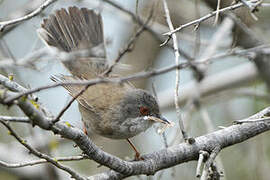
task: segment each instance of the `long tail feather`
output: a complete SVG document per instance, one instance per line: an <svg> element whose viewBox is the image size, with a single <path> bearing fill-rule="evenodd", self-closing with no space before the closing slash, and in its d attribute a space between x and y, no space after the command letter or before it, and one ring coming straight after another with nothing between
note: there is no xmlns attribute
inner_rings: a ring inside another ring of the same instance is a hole
<svg viewBox="0 0 270 180"><path fill-rule="evenodd" d="M50 17L44 20L41 26L42 28L38 30L40 37L49 45L57 48L63 51L68 52L80 50L88 50L90 54L89 57L83 58L77 58L76 60L68 61L63 62L69 71L75 76L79 77L83 77L89 79L97 77L100 74L107 68L106 54L105 50L103 32L103 25L101 15L94 12L94 10L90 10L85 8L69 7L68 10L64 9L57 10L55 14L48 16Z"/></svg>

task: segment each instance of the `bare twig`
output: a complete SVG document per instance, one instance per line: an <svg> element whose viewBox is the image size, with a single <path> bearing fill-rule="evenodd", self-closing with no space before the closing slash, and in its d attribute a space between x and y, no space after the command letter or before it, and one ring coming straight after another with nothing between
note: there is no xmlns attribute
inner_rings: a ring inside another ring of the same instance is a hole
<svg viewBox="0 0 270 180"><path fill-rule="evenodd" d="M239 4L232 5L225 8L218 10L220 11L215 11L208 14L200 18L193 21L187 23L178 27L179 28L176 28L172 31L165 33L163 34L169 36L170 36L175 33L178 32L183 29L192 25L201 23L201 22L206 20L214 16L218 13L222 13L224 12L233 10L239 8L243 6L243 3L237 3Z"/></svg>
<svg viewBox="0 0 270 180"><path fill-rule="evenodd" d="M32 3L26 2L21 6L15 9L17 10L10 12L9 12L6 18L4 19L16 19L16 18L24 16L36 10L44 1L45 0L35 0L30 2ZM0 38L4 36L8 33L10 32L19 25L19 24L11 26L7 27L6 27L4 31L0 33Z"/></svg>
<svg viewBox="0 0 270 180"><path fill-rule="evenodd" d="M44 159L48 162L65 171L70 174L72 178L74 178L78 180L84 180L87 179L81 176L76 172L69 168L59 163L54 159L49 156L38 151L30 146L27 142L17 135L17 134L9 125L9 124L4 121L1 121L0 119L0 121L9 131L10 135L11 135L21 144L28 149L31 153L40 158Z"/></svg>
<svg viewBox="0 0 270 180"><path fill-rule="evenodd" d="M30 162L16 163L8 163L1 161L0 162L0 166L8 168L18 168L22 167L31 166L39 164L49 163L48 162L46 159L37 159L39 160L28 161ZM61 157L55 157L53 158L54 160L59 162L64 161L77 161L87 159L89 159L84 156L79 155L77 156Z"/></svg>
<svg viewBox="0 0 270 180"><path fill-rule="evenodd" d="M197 178L201 177L201 172L202 166L205 160L209 157L209 153L205 151L200 151L199 153L199 157L196 170L196 176Z"/></svg>
<svg viewBox="0 0 270 180"><path fill-rule="evenodd" d="M132 80L143 78L145 78L161 74L168 72L177 68L181 69L189 66L189 63L183 63L176 66L177 65L172 65L168 67L157 70L153 70L146 72L142 72L131 75L125 77L119 78L99 78L91 80L78 80L63 82L59 82L48 85L35 88L26 91L18 94L15 96L11 98L11 97L6 100L6 103L10 103L10 102L15 100L25 95L27 95L43 90L56 87L67 85L89 85L89 86L101 83L120 83ZM0 74L0 80L2 76Z"/></svg>
<svg viewBox="0 0 270 180"><path fill-rule="evenodd" d="M55 0L46 0L45 2L34 11L29 14L19 18L7 21L0 22L0 32L3 32L4 31L6 27L18 24L19 23L25 22L24 21L29 19L32 18L40 13L51 4L57 1Z"/></svg>
<svg viewBox="0 0 270 180"><path fill-rule="evenodd" d="M250 9L251 13L255 12L256 11L258 6L263 2L262 0L254 1L240 0L244 5Z"/></svg>
<svg viewBox="0 0 270 180"><path fill-rule="evenodd" d="M202 174L201 178L199 179L203 180L207 180L209 172L209 169L213 163L216 157L221 150L221 147L220 146L216 146L211 153L208 159L205 164Z"/></svg>
<svg viewBox="0 0 270 180"><path fill-rule="evenodd" d="M258 75L257 69L252 63L247 63L242 65L223 71L214 75L208 76L201 82L201 96L204 97L208 96L219 91L222 91L230 89L234 87L239 87L248 82L252 82ZM217 59L229 56L234 54L235 55L243 56L254 57L259 53L268 54L268 48L264 49L264 46L270 46L268 45L261 46L257 46L253 48L242 50L234 50L227 52L218 54L211 57L207 57L203 59L199 60L203 66L203 64L210 63L212 58ZM181 104L185 103L189 98L194 96L195 87L194 82L189 82L183 86L182 90L181 99L179 100ZM174 101L173 97L170 92L165 91L160 97L161 102L161 107L167 107L172 105ZM230 74L230 78L228 80L228 74Z"/></svg>
<svg viewBox="0 0 270 180"><path fill-rule="evenodd" d="M56 56L59 60L60 59L63 61L69 61L81 57L79 58L83 57L96 56L96 52L89 50L83 50L68 52L70 53L65 52L53 47L47 48L49 47L45 47L45 48L40 49L33 52L20 59L19 58L17 63L12 62L12 60L8 58L9 59L2 59L0 62L0 67L4 68L7 67L21 66L28 67L36 61L37 61L42 57L48 56L46 57L49 58L49 57L54 60L55 60Z"/></svg>
<svg viewBox="0 0 270 180"><path fill-rule="evenodd" d="M228 36L231 32L234 26L234 21L229 18L225 18L222 22L220 26L218 27L216 32L212 35L211 40L209 46L206 47L203 54L202 54L200 59L197 60L199 61L202 59L208 58L214 55L216 52L218 48L220 43L221 43L224 38L228 37ZM205 66L207 65L202 65L198 67L201 70L199 71L205 72L207 67Z"/></svg>
<svg viewBox="0 0 270 180"><path fill-rule="evenodd" d="M2 121L11 122L15 122L26 123L30 123L30 119L27 117L18 117L4 116L0 116L0 120Z"/></svg>
<svg viewBox="0 0 270 180"><path fill-rule="evenodd" d="M215 93L238 87L240 87L249 83L254 82L258 76L258 72L255 66L251 63L246 63L244 64L221 72L210 76L206 76L202 82L201 83L201 87L200 91L201 97L208 97ZM195 89L194 91L195 86L195 82L191 81L183 86L182 88L183 93L182 94L181 99L179 99L179 102L182 106L189 98L194 97ZM162 102L161 107L163 107L161 108L173 106L172 105L174 101L174 97L172 96L170 91L165 91L159 97L160 101ZM228 78L228 74L230 75Z"/></svg>
<svg viewBox="0 0 270 180"><path fill-rule="evenodd" d="M117 65L117 64L126 53L130 51L130 49L134 43L142 33L143 32L144 32L146 26L150 21L152 17L153 13L153 10L155 9L152 8L150 13L145 23L142 25L141 26L136 32L129 40L127 44L125 46L119 53L118 57L114 60L113 64L102 74L107 75L111 72L115 65Z"/></svg>
<svg viewBox="0 0 270 180"><path fill-rule="evenodd" d="M174 97L175 101L175 106L179 122L180 129L184 140L187 140L188 138L188 136L185 130L182 118L182 116L180 108L178 101L179 92L179 88L180 76L179 69L176 69L176 75L175 86ZM177 38L175 34L172 34L173 44L175 56L175 63L177 67L179 64L179 57L180 55L178 49L178 43ZM173 25L171 21L170 15L168 7L166 0L163 0L163 5L167 22L168 25L170 30L173 31L174 29Z"/></svg>
<svg viewBox="0 0 270 180"><path fill-rule="evenodd" d="M152 34L154 38L160 42L162 44L165 39L165 37L160 34L164 32L165 31L161 32L159 29L151 28L150 26L143 23L143 20L130 11L126 9L120 5L110 0L102 0L102 1L107 3L128 15L132 18L132 20L142 26L144 26L145 30L146 30L151 34ZM179 49L179 51L183 57L185 57L187 59L192 59L189 55L182 50ZM168 48L173 49L173 46L169 44ZM170 38L170 37L168 37L167 39L169 42Z"/></svg>
<svg viewBox="0 0 270 180"><path fill-rule="evenodd" d="M251 118L240 120L236 120L233 122L237 124L246 123L256 123L261 121L265 122L270 120L270 117L261 117L263 118L259 118L255 119L257 118L253 119Z"/></svg>
<svg viewBox="0 0 270 180"><path fill-rule="evenodd" d="M43 48L32 52L24 57L17 60L16 63L12 60L13 59L7 58L1 59L0 63L0 67L2 68L6 68L20 66L27 67L31 67L32 64L36 61L40 60L40 58L47 55L48 56L53 54L47 49L49 48Z"/></svg>
<svg viewBox="0 0 270 180"><path fill-rule="evenodd" d="M215 60L224 58L230 56L239 56L248 57L254 58L256 55L256 53L263 52L268 50L266 49L270 50L270 44L263 44L265 45L260 45L252 48L244 49L233 49L226 52L220 53L209 57L203 57L195 61L204 62L204 64L209 63L210 63L211 60ZM264 52L266 53L268 52Z"/></svg>
<svg viewBox="0 0 270 180"><path fill-rule="evenodd" d="M213 132L215 129L213 123L213 122L210 118L208 111L207 112L206 108L200 107L200 113L206 127L207 128L207 132ZM224 172L224 167L222 159L219 157L216 158L217 163Z"/></svg>
<svg viewBox="0 0 270 180"><path fill-rule="evenodd" d="M27 90L16 95L16 97L9 98L5 101L8 103L25 95L28 95L42 90L61 86L66 85L92 85L100 83L110 83L108 82L117 83L121 83L127 81L134 80L142 78L146 78L166 73L173 70L177 68L180 69L185 68L190 66L190 63L181 63L177 66L178 65L173 65L163 68L157 70L153 70L146 72L141 72L131 75L120 78L99 78L91 80L62 82L52 84L31 89L32 90ZM265 47L266 46L268 47L269 45L265 45L263 46L259 46L254 48L232 52L230 52L226 55L227 54L222 53L213 57L214 59L216 58L225 57L229 55L242 55L248 52L262 52ZM199 64L209 63L211 59L212 58L207 58L198 62L194 62L194 65ZM0 75L0 83L2 84L7 82L5 77ZM249 67L249 73L254 72L254 69L252 72ZM66 57L70 57L71 56L65 55ZM64 54L68 54L70 53L66 53L62 52ZM74 58L76 57L71 57Z"/></svg>
<svg viewBox="0 0 270 180"><path fill-rule="evenodd" d="M91 85L99 83L105 83L109 82L120 83L125 81L138 79L141 78L146 78L151 76L160 75L160 74L168 72L177 68L181 69L187 67L191 64L187 63L182 63L178 65L178 66L174 65L157 70L152 70L152 71L136 73L136 74L128 76L121 78L112 78L108 79L108 78L101 79L97 79L86 81L80 81L56 83L49 85L36 88L30 90L26 90L15 97L8 99L7 102L12 101L24 95L26 95L46 89L60 86L65 85ZM213 59L224 57L231 55L243 55L248 53L249 52L259 52L264 51L263 49L267 47L269 47L269 45L263 45L257 47L248 49L246 50L242 50L232 51L228 53L222 53L215 56L201 60L200 61L202 62L195 62L193 63L198 64L209 63L212 57ZM8 85L10 80L4 76L0 76L0 83L7 86L7 87L14 88L9 85ZM76 53L71 56L66 55L64 54L69 54L61 52L65 55L63 56L66 57L70 57L75 58ZM12 85L15 86L15 84Z"/></svg>
<svg viewBox="0 0 270 180"><path fill-rule="evenodd" d="M217 11L215 18L214 24L215 26L218 22L219 15L220 5L220 1L222 0L217 0L217 4L216 13Z"/></svg>
<svg viewBox="0 0 270 180"><path fill-rule="evenodd" d="M52 122L53 124L59 121L62 116L66 111L79 96L81 95L88 89L89 85L86 86L81 90L74 96L72 98L64 107L59 113L53 121L52 119Z"/></svg>

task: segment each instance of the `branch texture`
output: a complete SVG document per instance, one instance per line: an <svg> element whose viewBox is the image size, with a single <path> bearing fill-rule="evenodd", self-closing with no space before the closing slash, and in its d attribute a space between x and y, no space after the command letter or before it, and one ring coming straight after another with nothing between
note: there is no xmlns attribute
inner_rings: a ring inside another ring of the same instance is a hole
<svg viewBox="0 0 270 180"><path fill-rule="evenodd" d="M234 125L228 127L206 135L195 138L195 143L191 145L186 143L184 143L161 150L150 154L146 154L142 156L145 160L143 161L130 162L122 160L105 152L100 149L80 130L62 122L58 122L55 124L51 124L47 117L38 109L25 97L23 97L17 100L17 104L22 111L32 120L33 125L36 125L43 129L48 130L60 135L64 138L72 140L79 146L81 150L93 160L100 164L108 167L113 170L98 175L92 176L101 179L118 179L134 175L144 174L149 175L153 175L158 171L167 168L186 162L198 159L200 150L206 151L210 153L218 146L222 149L227 147L244 141L270 129L270 121L257 121L253 123L246 123ZM16 93L4 90L0 90L0 103L5 104L5 98L16 95ZM267 108L251 117L251 119L266 117L270 112L270 108Z"/></svg>

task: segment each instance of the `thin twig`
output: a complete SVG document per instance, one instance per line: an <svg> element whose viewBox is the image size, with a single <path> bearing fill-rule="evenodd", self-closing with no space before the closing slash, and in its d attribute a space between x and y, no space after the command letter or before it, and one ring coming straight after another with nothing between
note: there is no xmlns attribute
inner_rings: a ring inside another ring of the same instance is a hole
<svg viewBox="0 0 270 180"><path fill-rule="evenodd" d="M214 11L200 18L193 21L187 23L178 27L179 28L176 28L172 31L165 33L164 34L164 35L169 36L170 36L175 33L178 32L183 29L192 25L201 23L201 22L206 20L216 15L217 12L222 13L224 12L233 10L239 8L243 6L243 3L237 3L239 4L232 5L225 8L221 9L218 11Z"/></svg>
<svg viewBox="0 0 270 180"><path fill-rule="evenodd" d="M120 83L128 81L135 80L142 78L146 78L162 74L177 69L182 69L190 66L190 63L181 63L177 65L174 65L176 64L167 67L155 70L153 70L145 72L141 72L131 75L120 78L99 78L90 80L78 81L79 80L74 81L60 82L44 86L42 86L28 90L27 91L18 93L15 97L10 97L6 99L6 103L9 103L25 95L27 95L43 90L51 88L53 88L65 85L92 85L100 83ZM270 45L266 44L267 45L256 46L256 47L244 50L237 50L219 54L215 56L199 60L201 61L199 62L194 62L193 61L194 65L209 63L211 62L211 59L217 59L233 55L242 55L246 54L250 52L263 52L264 49L269 47ZM0 84L5 85L3 86L11 87L8 82L9 82L8 78L4 77L5 76L0 75Z"/></svg>
<svg viewBox="0 0 270 180"><path fill-rule="evenodd" d="M72 98L66 105L59 113L53 121L52 119L52 122L53 124L59 121L62 116L66 111L72 104L75 100L87 90L90 85L85 86L82 90L81 90L74 96Z"/></svg>
<svg viewBox="0 0 270 180"><path fill-rule="evenodd" d="M221 0L217 0L217 4L216 13L217 11L215 18L214 24L215 26L218 22L219 15L220 5Z"/></svg>
<svg viewBox="0 0 270 180"><path fill-rule="evenodd" d="M0 22L0 32L3 32L4 31L6 27L18 24L19 23L21 23L25 21L26 20L33 18L33 17L38 15L39 14L46 8L51 4L57 1L58 0L48 0L46 1L40 6L35 10L32 12L22 17L15 19L7 21Z"/></svg>
<svg viewBox="0 0 270 180"><path fill-rule="evenodd" d="M222 147L216 146L211 153L207 161L206 162L202 173L201 180L207 180L209 172L209 168L210 168L219 152L220 152L221 148Z"/></svg>
<svg viewBox="0 0 270 180"><path fill-rule="evenodd" d="M45 48L39 49L35 51L30 51L32 52L22 58L18 59L16 63L12 60L13 59L7 58L1 59L0 63L0 67L3 68L7 68L16 66L31 67L34 62L40 60L41 58L42 57L52 55L52 53L48 49L47 47Z"/></svg>
<svg viewBox="0 0 270 180"><path fill-rule="evenodd" d="M255 12L256 10L257 12L257 7L264 1L262 0L254 1L240 0L247 8L249 8L251 13Z"/></svg>
<svg viewBox="0 0 270 180"><path fill-rule="evenodd" d="M201 116L205 125L207 129L207 132L213 132L215 129L213 123L213 122L210 118L209 114L206 108L202 107L199 108ZM217 164L220 166L220 169L223 169L224 172L224 167L223 162L221 158L222 157L216 157Z"/></svg>
<svg viewBox="0 0 270 180"><path fill-rule="evenodd" d="M187 140L188 137L186 131L185 133L184 125L182 120L182 116L180 107L178 102L179 90L180 74L179 69L176 69L176 75L175 86L174 97L175 101L175 106L179 122L179 124L183 138L185 139L183 140ZM180 56L178 48L178 42L177 38L175 34L172 34L173 44L175 56L175 63L177 67L179 64L179 56ZM173 31L174 29L173 25L171 21L170 15L168 7L166 0L163 0L163 5L165 13L166 19L168 25L170 30Z"/></svg>
<svg viewBox="0 0 270 180"><path fill-rule="evenodd" d="M210 57L199 58L199 59L195 61L198 61L204 63L202 64L210 63L210 60L219 59L221 59L230 56L244 56L248 57L253 54L251 53L263 52L263 49L267 49L270 48L270 44L263 44L258 46L246 49L233 49L226 52L224 52L214 55Z"/></svg>
<svg viewBox="0 0 270 180"><path fill-rule="evenodd" d="M49 163L48 162L46 159L37 159L39 160L28 161L30 162L16 163L9 163L2 161L0 161L0 166L8 168L18 168L22 167L31 166L39 164ZM87 156L78 155L78 156L61 157L55 157L53 158L54 160L59 162L64 161L77 161L87 159L89 159L85 157Z"/></svg>
<svg viewBox="0 0 270 180"><path fill-rule="evenodd" d="M136 8L135 12L136 10L136 15L139 16L138 12L139 4L139 0L136 0Z"/></svg>
<svg viewBox="0 0 270 180"><path fill-rule="evenodd" d="M265 122L270 120L270 117L264 117L262 118L254 119L250 119L236 120L233 122L236 124L248 123L252 123Z"/></svg>
<svg viewBox="0 0 270 180"><path fill-rule="evenodd" d="M194 29L195 37L194 46L193 55L194 59L188 59L188 61L194 61L196 57L200 54L201 46L200 48L201 43L201 39L200 24L198 24ZM193 72L193 76L199 81L203 79L204 77L204 73L198 66L192 65L191 64L191 69ZM202 1L195 1L195 5L194 3L195 9L195 16L196 18L200 17L200 12L199 3Z"/></svg>
<svg viewBox="0 0 270 180"><path fill-rule="evenodd" d="M209 153L205 151L202 151L202 149L199 153L199 157L196 170L196 176L197 178L201 177L201 172L202 166L205 160L209 157Z"/></svg>
<svg viewBox="0 0 270 180"><path fill-rule="evenodd" d="M120 5L110 0L102 0L102 1L107 3L116 8L122 12L123 12L130 16L134 22L135 22L142 26L143 24L144 26L144 28L157 40L162 44L165 39L164 40L164 36L161 35L161 32L153 28L152 28L148 25L144 25L144 24L143 20L130 11L126 9ZM183 57L185 57L187 59L192 59L188 54L183 51L179 49L179 51ZM171 49L173 49L173 46L171 45L167 46ZM170 37L168 37L168 42L170 39Z"/></svg>
<svg viewBox="0 0 270 180"><path fill-rule="evenodd" d="M70 174L72 178L74 178L78 180L84 180L87 179L83 177L76 172L71 169L70 168L63 165L57 162L58 161L54 159L47 155L40 152L35 149L24 140L20 137L17 134L9 125L9 124L4 121L1 121L0 119L0 121L9 131L10 135L12 135L16 140L30 151L30 153L31 153L40 158L44 159L48 162L52 164L58 168L63 170Z"/></svg>
<svg viewBox="0 0 270 180"><path fill-rule="evenodd" d="M103 73L106 77L109 73L111 73L112 70L115 66L127 52L130 52L130 49L134 43L142 33L143 32L144 32L146 25L148 25L152 17L153 13L153 10L155 9L152 8L150 13L145 23L142 25L141 26L136 32L130 39L128 43L127 43L123 49L123 50L120 51L118 56L114 61L114 63Z"/></svg>
<svg viewBox="0 0 270 180"><path fill-rule="evenodd" d="M28 90L24 92L18 93L16 96L7 98L5 102L8 103L9 103L23 96L31 94L35 92L39 92L39 91L51 88L68 85L89 85L89 86L97 84L106 83L120 83L124 82L138 79L142 78L146 78L157 75L165 73L178 68L181 69L189 66L189 63L183 63L176 66L177 65L172 65L168 67L159 69L157 70L153 70L146 72L142 72L131 75L125 77L119 78L100 78L89 80L78 80L63 82L59 82L48 85L35 88ZM1 75L0 74L0 78L1 80Z"/></svg>

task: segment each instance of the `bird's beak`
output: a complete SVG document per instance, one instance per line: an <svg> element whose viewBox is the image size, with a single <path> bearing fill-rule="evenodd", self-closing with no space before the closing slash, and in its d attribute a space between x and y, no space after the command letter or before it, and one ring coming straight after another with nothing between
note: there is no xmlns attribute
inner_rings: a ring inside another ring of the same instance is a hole
<svg viewBox="0 0 270 180"><path fill-rule="evenodd" d="M161 116L160 118L163 122L165 124L170 124L172 123L165 118L166 117Z"/></svg>
<svg viewBox="0 0 270 180"><path fill-rule="evenodd" d="M159 118L152 116L147 116L148 121L149 120L152 120L156 122L159 122L165 124L170 124L172 123L165 118L166 117L160 116L160 118Z"/></svg>

